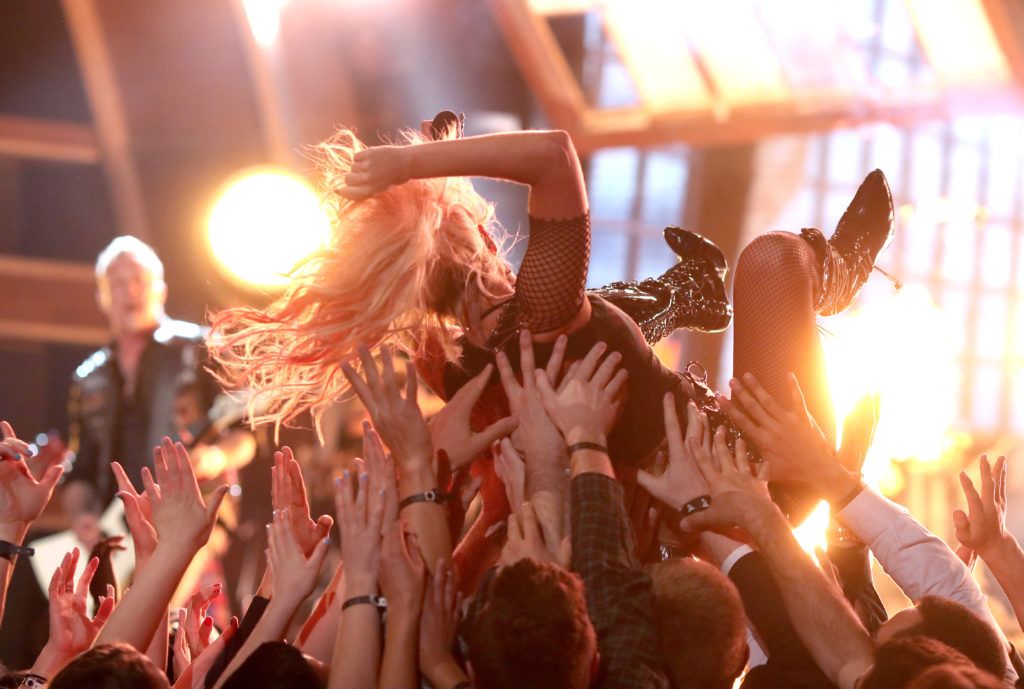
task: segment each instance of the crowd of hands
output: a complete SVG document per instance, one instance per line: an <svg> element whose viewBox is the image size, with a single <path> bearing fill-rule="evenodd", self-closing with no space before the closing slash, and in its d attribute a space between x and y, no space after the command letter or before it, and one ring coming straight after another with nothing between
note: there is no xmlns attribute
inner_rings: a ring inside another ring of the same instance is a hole
<svg viewBox="0 0 1024 689"><path fill-rule="evenodd" d="M570 568L568 483L575 470L566 447L579 442L605 443L622 401L627 372L619 366L621 357L601 344L562 372L566 341L560 337L546 368L535 368L530 334L523 333L520 372L499 352L496 365L512 414L479 431L472 429L471 414L493 373L489 365L428 421L419 410L416 369L408 361L402 383L390 348L361 349L359 360L342 368L373 422L365 421L362 457L335 480L335 515L311 516L300 466L286 446L275 454L272 485L273 521L268 526L267 567L258 595L270 601L242 646L226 653L240 623L234 618L217 633L207 610L222 591L218 584L196 592L182 610L167 610L184 571L211 535L226 485L203 497L185 447L165 439L153 452L153 471L142 469L142 486L133 486L118 462L112 463L136 560L131 586L123 593L113 587L90 603L89 586L101 562L95 556L81 567L78 549L66 554L49 583L49 639L30 671L60 686L60 677L94 647L120 643L151 659L167 685L201 688L219 663L218 688L264 643L286 641L295 626L300 630L290 642L323 668L327 687L418 687L421 675L436 689L450 689L470 680L456 650L459 619L483 570L529 558ZM731 380L731 397L718 400L746 437L757 444L764 462L751 463L742 438L730 448L724 428L710 428L706 416L690 401L683 433L672 392L663 397L667 446L650 471L639 470L636 481L664 508L678 510L697 497L710 496L710 507L679 519L681 532L746 530L754 541L760 525L780 514L768 495L767 480L801 480L825 499L836 499L858 484L858 469L874 423L861 417L847 425L844 448L836 453L808 411L795 377L790 379L790 399L780 403L750 375ZM5 421L0 452L0 540L20 544L50 499L63 473L59 459L36 457ZM960 476L968 508L952 515L964 560L1003 560L1021 551L1005 529L1007 467L1004 457L993 464L980 459L980 488L963 472ZM328 574L322 571L337 526L342 560L303 624L295 625L295 615ZM507 535L490 560L468 535L478 528L490 539L502 528ZM413 502L400 508L401 499L431 490L448 492L448 500ZM488 451L495 461L471 481L469 467ZM378 605L344 601L386 598L384 634ZM4 568L0 615L12 564L0 559ZM178 618L173 643L168 642L173 617Z"/></svg>

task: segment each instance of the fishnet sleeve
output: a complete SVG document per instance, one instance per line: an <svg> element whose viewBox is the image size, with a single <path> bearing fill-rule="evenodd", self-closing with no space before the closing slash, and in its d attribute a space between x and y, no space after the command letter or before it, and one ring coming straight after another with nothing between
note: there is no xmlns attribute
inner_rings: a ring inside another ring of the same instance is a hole
<svg viewBox="0 0 1024 689"><path fill-rule="evenodd" d="M519 316L519 326L537 333L555 330L569 322L579 311L584 299L590 252L590 218L588 213L577 217L565 219L546 219L530 217L530 234L528 246L516 279L515 299Z"/></svg>

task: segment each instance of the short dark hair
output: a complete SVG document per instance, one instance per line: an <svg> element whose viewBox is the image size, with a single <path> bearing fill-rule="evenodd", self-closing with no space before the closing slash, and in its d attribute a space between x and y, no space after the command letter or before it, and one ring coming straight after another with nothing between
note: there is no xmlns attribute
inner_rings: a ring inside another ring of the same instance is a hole
<svg viewBox="0 0 1024 689"><path fill-rule="evenodd" d="M906 689L913 680L930 668L944 664L972 665L971 661L962 653L933 638L922 636L906 636L900 635L876 648L874 656L874 664L860 685L860 689Z"/></svg>
<svg viewBox="0 0 1024 689"><path fill-rule="evenodd" d="M582 583L577 576L553 564L526 559L503 568L484 582L477 594L472 610L463 629L474 677L474 686L478 689L517 689L528 686L537 689L573 689L587 686L596 650L596 636L587 612Z"/></svg>
<svg viewBox="0 0 1024 689"><path fill-rule="evenodd" d="M690 558L675 558L650 565L647 570L652 579L655 599L654 618L664 657L675 689L730 687L742 671L747 658L746 623L744 608L736 587L716 566Z"/></svg>
<svg viewBox="0 0 1024 689"><path fill-rule="evenodd" d="M275 689L283 687L322 688L325 683L298 649L284 642L266 642L259 646L225 681L222 689Z"/></svg>
<svg viewBox="0 0 1024 689"><path fill-rule="evenodd" d="M963 605L947 598L930 595L921 598L916 607L921 616L921 622L907 630L900 635L921 635L935 639L963 653L977 666L1001 678L1006 671L1008 660L1005 642L1001 635L993 626Z"/></svg>
<svg viewBox="0 0 1024 689"><path fill-rule="evenodd" d="M931 668L927 670L909 684L908 689L1005 689L1006 685L999 679L976 666L951 663L946 663Z"/></svg>
<svg viewBox="0 0 1024 689"><path fill-rule="evenodd" d="M50 682L49 689L168 689L169 683L165 674L152 660L127 643L116 643L99 645L79 655L61 670Z"/></svg>

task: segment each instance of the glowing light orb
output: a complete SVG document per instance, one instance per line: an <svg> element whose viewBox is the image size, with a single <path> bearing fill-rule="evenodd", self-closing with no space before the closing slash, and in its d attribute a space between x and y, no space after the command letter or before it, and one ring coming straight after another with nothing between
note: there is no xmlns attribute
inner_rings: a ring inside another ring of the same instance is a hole
<svg viewBox="0 0 1024 689"><path fill-rule="evenodd" d="M326 245L331 233L330 221L315 191L301 178L288 171L272 168L258 168L244 171L228 182L221 191L210 212L207 225L207 241L218 265L230 278L244 285L260 288L280 287L288 282L288 273L305 257Z"/></svg>
<svg viewBox="0 0 1024 689"><path fill-rule="evenodd" d="M939 461L955 439L950 432L955 419L960 370L952 344L956 330L946 315L935 304L924 286L908 285L893 296L828 324L835 337L824 339L829 378L837 421L837 430L841 433L843 420L860 398L869 393L878 392L881 400L880 417L874 440L863 469L866 482L889 493L895 492L901 479L891 460Z"/></svg>

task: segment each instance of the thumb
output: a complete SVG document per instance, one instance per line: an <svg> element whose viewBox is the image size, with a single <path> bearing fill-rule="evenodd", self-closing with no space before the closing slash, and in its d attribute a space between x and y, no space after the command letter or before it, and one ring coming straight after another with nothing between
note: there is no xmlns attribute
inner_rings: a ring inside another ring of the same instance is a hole
<svg viewBox="0 0 1024 689"><path fill-rule="evenodd" d="M334 518L326 514L319 517L316 524L316 534L318 539L327 538L334 523Z"/></svg>
<svg viewBox="0 0 1024 689"><path fill-rule="evenodd" d="M658 498L659 478L648 472L642 469L638 469L636 473L636 482L649 493Z"/></svg>
<svg viewBox="0 0 1024 689"><path fill-rule="evenodd" d="M39 483L45 487L47 491L52 491L60 479L64 471L63 465L60 464L49 467Z"/></svg>
<svg viewBox="0 0 1024 689"><path fill-rule="evenodd" d="M313 568L319 573L327 554L330 542L330 538L322 538L317 544L312 553L307 561L307 565Z"/></svg>
<svg viewBox="0 0 1024 689"><path fill-rule="evenodd" d="M210 498L206 508L206 515L209 522L211 522L215 519L223 500L229 489L228 484L223 484L216 489Z"/></svg>
<svg viewBox="0 0 1024 689"><path fill-rule="evenodd" d="M710 529L715 523L713 511L714 507L708 509L683 518L679 521L679 527L682 531L694 533Z"/></svg>
<svg viewBox="0 0 1024 689"><path fill-rule="evenodd" d="M481 450L489 446L494 442L512 433L518 427L518 420L513 416L509 416L495 422L487 427L477 435L477 445L479 445Z"/></svg>
<svg viewBox="0 0 1024 689"><path fill-rule="evenodd" d="M969 533L970 523L969 518L963 510L957 509L953 511L953 519L956 536L960 541L962 536L966 537Z"/></svg>

